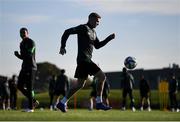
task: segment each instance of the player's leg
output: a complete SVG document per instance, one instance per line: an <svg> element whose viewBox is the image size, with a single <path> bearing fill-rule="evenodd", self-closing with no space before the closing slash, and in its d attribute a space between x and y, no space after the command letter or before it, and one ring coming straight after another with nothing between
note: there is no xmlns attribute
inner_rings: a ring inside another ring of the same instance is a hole
<svg viewBox="0 0 180 122"><path fill-rule="evenodd" d="M17 109L17 88L14 93L14 109Z"/></svg>
<svg viewBox="0 0 180 122"><path fill-rule="evenodd" d="M104 86L104 81L105 83L106 78L105 74L100 70L93 76L97 78L97 90L96 105L96 109L107 110L111 109L112 107L107 106L103 104L102 97L103 90Z"/></svg>
<svg viewBox="0 0 180 122"><path fill-rule="evenodd" d="M8 110L12 109L10 107L10 92L9 87L5 87L6 96L5 94L6 98L5 97L7 105L6 109Z"/></svg>
<svg viewBox="0 0 180 122"><path fill-rule="evenodd" d="M122 100L123 98L122 103L122 110L125 110L126 108L126 97L128 92L126 91L128 90L123 89L122 94Z"/></svg>
<svg viewBox="0 0 180 122"><path fill-rule="evenodd" d="M175 93L173 95L174 107L177 112L179 112L178 104L177 99L177 97Z"/></svg>
<svg viewBox="0 0 180 122"><path fill-rule="evenodd" d="M97 81L97 95L96 100L98 103L102 102L102 96L104 85L105 80L106 78L104 73L100 70L100 71L96 73L94 77L96 77Z"/></svg>
<svg viewBox="0 0 180 122"><path fill-rule="evenodd" d="M50 110L53 110L53 102L54 94L51 92L49 92L50 102L49 100L50 103L49 104Z"/></svg>
<svg viewBox="0 0 180 122"><path fill-rule="evenodd" d="M26 81L27 95L27 99L28 97L29 104L28 108L33 111L33 101L34 97L33 84L35 76L35 72L32 70L33 71L29 70L31 71L27 72L26 79L27 77Z"/></svg>
<svg viewBox="0 0 180 122"><path fill-rule="evenodd" d="M142 89L140 92L140 97L141 95L140 100L141 104L140 102L141 106L140 104L140 110L143 111L144 110L143 106L144 107L145 98L144 91Z"/></svg>
<svg viewBox="0 0 180 122"><path fill-rule="evenodd" d="M66 98L68 99L78 91L82 88L83 88L86 82L86 79L82 78L78 78L78 82L77 80L78 84L73 86L73 88L72 86L68 92L67 91Z"/></svg>
<svg viewBox="0 0 180 122"><path fill-rule="evenodd" d="M10 88L10 108L13 109L14 107L13 103L14 105L14 99L13 92Z"/></svg>
<svg viewBox="0 0 180 122"><path fill-rule="evenodd" d="M102 97L104 102L108 107L109 105L109 103L108 94L106 90L103 90L103 94Z"/></svg>
<svg viewBox="0 0 180 122"><path fill-rule="evenodd" d="M173 111L175 111L173 103L173 95L170 91L169 95L170 103L170 107L171 111L175 112Z"/></svg>
<svg viewBox="0 0 180 122"><path fill-rule="evenodd" d="M148 108L147 107L148 111L151 111L151 107L150 98L150 92L147 92L145 96L146 100L147 100Z"/></svg>
<svg viewBox="0 0 180 122"><path fill-rule="evenodd" d="M2 98L2 106L3 110L6 110L6 100L4 96Z"/></svg>
<svg viewBox="0 0 180 122"><path fill-rule="evenodd" d="M152 111L151 110L150 98L148 96L147 98L148 110L148 111Z"/></svg>
<svg viewBox="0 0 180 122"><path fill-rule="evenodd" d="M93 110L94 105L93 102L95 101L93 101L96 97L96 90L93 89L90 94L89 103L89 110Z"/></svg>
<svg viewBox="0 0 180 122"><path fill-rule="evenodd" d="M129 90L129 95L131 102L130 104L132 111L136 111L134 101L135 103L134 98L132 92L132 90Z"/></svg>
<svg viewBox="0 0 180 122"><path fill-rule="evenodd" d="M93 104L94 106L93 101L94 97L90 97L89 102L90 100L89 110L93 110Z"/></svg>
<svg viewBox="0 0 180 122"><path fill-rule="evenodd" d="M77 82L79 83L76 85L75 85L69 89L69 90L65 96L66 97L62 97L64 98L58 102L57 107L58 108L63 112L66 112L67 111L66 106L67 108L67 103L68 101L71 97L72 96L77 92L83 87L84 87L86 79L82 78L83 79L80 78L79 77Z"/></svg>
<svg viewBox="0 0 180 122"><path fill-rule="evenodd" d="M34 108L38 106L39 104L39 103L35 98L33 85L35 78L36 71L34 70L28 70L30 71L26 71L25 78L26 76L25 82L26 88L26 92L24 94L28 99L29 104L28 108L26 112L34 112Z"/></svg>
<svg viewBox="0 0 180 122"><path fill-rule="evenodd" d="M144 103L144 97L145 96L141 95L141 99L140 102L141 100L141 105L140 110L143 111Z"/></svg>
<svg viewBox="0 0 180 122"><path fill-rule="evenodd" d="M27 89L25 89L26 73L26 72L22 70L21 70L18 78L18 82L17 87L21 92L24 96L27 96Z"/></svg>
<svg viewBox="0 0 180 122"><path fill-rule="evenodd" d="M109 105L109 101L108 97L103 98L105 99L105 102L108 107Z"/></svg>

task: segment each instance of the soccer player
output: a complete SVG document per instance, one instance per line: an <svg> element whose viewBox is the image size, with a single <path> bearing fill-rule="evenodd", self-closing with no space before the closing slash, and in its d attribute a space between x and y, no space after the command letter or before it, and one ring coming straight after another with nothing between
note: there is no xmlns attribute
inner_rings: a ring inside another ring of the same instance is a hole
<svg viewBox="0 0 180 122"><path fill-rule="evenodd" d="M65 74L65 70L63 69L62 69L60 74L57 78L55 85L54 94L56 98L55 97L56 101L56 104L58 104L60 96L61 94L64 98L65 96L66 95L69 88L69 83L68 78Z"/></svg>
<svg viewBox="0 0 180 122"><path fill-rule="evenodd" d="M148 111L151 111L150 102L150 87L149 83L144 77L144 75L142 75L139 86L141 99L141 106L140 110L143 111L143 105L144 107L145 98L147 100L148 108L147 107Z"/></svg>
<svg viewBox="0 0 180 122"><path fill-rule="evenodd" d="M57 80L57 76L55 75L53 75L49 82L49 90L50 104L50 110L52 111L54 107L53 102L54 97L55 85Z"/></svg>
<svg viewBox="0 0 180 122"><path fill-rule="evenodd" d="M1 89L2 94L1 92L2 96L2 106L3 110L10 110L10 92L9 88L8 79L7 77L3 77Z"/></svg>
<svg viewBox="0 0 180 122"><path fill-rule="evenodd" d="M11 109L15 109L13 110L17 109L17 105L16 107L17 101L17 76L15 75L11 76L13 77L7 82L9 82L10 96L10 103Z"/></svg>
<svg viewBox="0 0 180 122"><path fill-rule="evenodd" d="M177 97L178 89L178 81L177 81L175 76L176 75L172 74L171 79L169 81L169 91L170 105L171 111L174 112L176 110L178 113L180 111L178 107Z"/></svg>
<svg viewBox="0 0 180 122"><path fill-rule="evenodd" d="M77 25L79 26L75 27L65 30L64 34L62 35L61 42L60 54L64 55L66 52L66 48L65 50L66 44L66 42L69 36L73 34L77 34L78 42L78 48L77 65L75 74L75 78L78 78L78 85L70 89L67 95L57 104L57 108L59 108L62 112L66 112L68 110L66 109L67 103L68 101L71 96L83 87L85 83L88 76L89 75L93 75L98 78L97 88L96 107L96 109L107 110L111 109L111 107L105 105L102 101L102 93L104 85L104 80L105 82L106 77L102 70L91 60L92 56L93 48L94 46L97 50L98 49L104 46L110 41L115 38L115 34L114 33L108 36L105 40L101 41L99 41L99 40L94 29L99 25L99 23L101 16L96 13L90 13L88 17L88 22L85 24Z"/></svg>
<svg viewBox="0 0 180 122"><path fill-rule="evenodd" d="M125 67L124 66L122 74L122 78L121 82L122 88L123 89L122 92L123 101L122 106L122 110L125 110L126 109L125 105L126 107L126 97L128 93L130 98L131 103L130 104L132 111L136 111L135 107L134 106L133 90L134 83L134 79L132 75L132 74L129 73Z"/></svg>
<svg viewBox="0 0 180 122"><path fill-rule="evenodd" d="M14 51L15 56L20 59L23 60L21 70L18 79L18 84L17 86L20 91L28 98L28 104L29 102L28 109L24 111L26 112L34 112L34 107L38 105L40 103L36 100L35 100L34 96L33 83L35 79L35 75L37 68L35 57L35 42L31 39L28 36L28 32L27 28L21 28L20 31L20 37L22 38L22 42L20 44L20 54L18 51Z"/></svg>

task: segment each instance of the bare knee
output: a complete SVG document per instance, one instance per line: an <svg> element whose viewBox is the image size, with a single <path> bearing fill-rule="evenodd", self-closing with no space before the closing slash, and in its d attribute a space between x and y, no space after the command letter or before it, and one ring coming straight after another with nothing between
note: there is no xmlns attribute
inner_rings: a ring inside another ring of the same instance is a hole
<svg viewBox="0 0 180 122"><path fill-rule="evenodd" d="M100 82L104 82L106 79L106 78L105 74L101 71L99 71L95 76Z"/></svg>

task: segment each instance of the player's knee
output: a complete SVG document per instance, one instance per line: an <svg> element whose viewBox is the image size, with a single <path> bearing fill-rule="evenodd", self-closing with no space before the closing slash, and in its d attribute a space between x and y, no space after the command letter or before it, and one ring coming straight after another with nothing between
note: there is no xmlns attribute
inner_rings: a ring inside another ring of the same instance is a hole
<svg viewBox="0 0 180 122"><path fill-rule="evenodd" d="M101 81L105 82L106 78L105 74L102 74L100 78Z"/></svg>
<svg viewBox="0 0 180 122"><path fill-rule="evenodd" d="M99 71L95 76L96 78L97 76L97 78L100 82L104 82L106 79L106 78L105 74L101 71Z"/></svg>

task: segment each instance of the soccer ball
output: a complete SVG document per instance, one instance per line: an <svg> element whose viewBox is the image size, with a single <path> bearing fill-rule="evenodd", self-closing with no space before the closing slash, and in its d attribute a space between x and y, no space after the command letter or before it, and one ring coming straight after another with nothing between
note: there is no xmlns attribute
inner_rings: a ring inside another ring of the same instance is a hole
<svg viewBox="0 0 180 122"><path fill-rule="evenodd" d="M124 64L126 68L130 69L134 69L135 68L137 64L136 59L135 57L130 56L128 57L124 60Z"/></svg>

